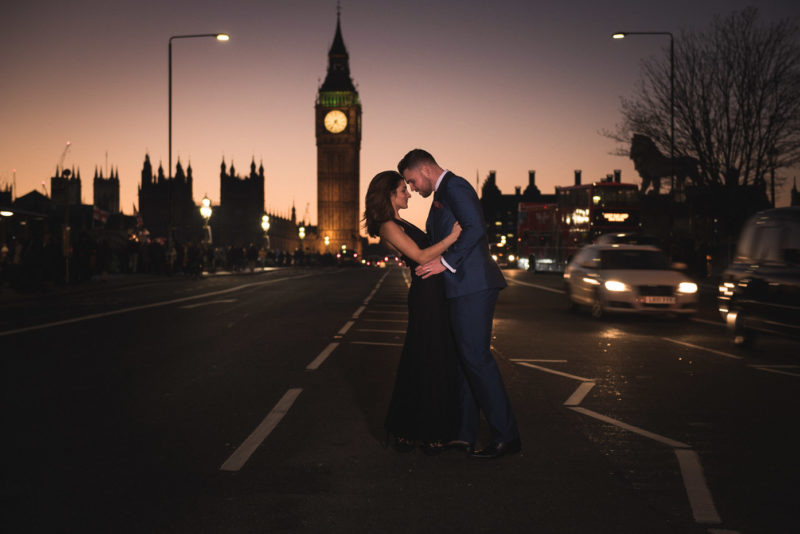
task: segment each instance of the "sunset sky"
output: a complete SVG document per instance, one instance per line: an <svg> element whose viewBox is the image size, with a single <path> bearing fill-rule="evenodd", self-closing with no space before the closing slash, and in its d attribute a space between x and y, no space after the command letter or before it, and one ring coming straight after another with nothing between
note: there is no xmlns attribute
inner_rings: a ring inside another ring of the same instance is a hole
<svg viewBox="0 0 800 534"><path fill-rule="evenodd" d="M198 203L205 193L216 203L219 198L219 167L223 157L245 175L252 157L265 165L267 210L287 215L294 201L301 219L309 205L310 223L316 224L316 151L314 133L314 97L325 72L336 23L336 0L116 1L112 0L34 1L2 2L0 41L0 184L12 182L15 168L18 195L47 186L68 140L72 144L65 165L81 169L84 203L93 203L91 180L96 166L119 168L122 211L132 213L145 154L167 166L167 45L170 35L222 32L232 35L227 44L210 39L177 40L173 46L173 161L191 162L195 176L194 197ZM638 79L641 60L664 52L669 39L642 36L614 42L613 31L673 31L678 39L682 29L705 29L713 18L754 2L731 0L614 1L564 0L558 2L453 0L341 0L342 31L363 106L361 173L362 196L372 175L392 167L409 148L426 147L443 165L473 182L495 169L502 192L527 184L528 169L535 169L539 188L546 193L571 182L574 169L581 169L586 182L621 168L624 181L639 181L629 158L609 155L617 146L598 132L620 122L619 97L629 95ZM757 2L763 22L800 15L797 0ZM430 202L414 196L408 218L421 225ZM788 187L778 204L788 203Z"/></svg>

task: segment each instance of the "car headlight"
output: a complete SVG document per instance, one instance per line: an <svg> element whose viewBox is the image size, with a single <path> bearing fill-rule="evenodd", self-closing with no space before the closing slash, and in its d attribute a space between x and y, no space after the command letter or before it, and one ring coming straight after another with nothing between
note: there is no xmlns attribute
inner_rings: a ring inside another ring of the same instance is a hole
<svg viewBox="0 0 800 534"><path fill-rule="evenodd" d="M499 257L495 254L494 254L491 256L494 261L497 262L498 258Z"/></svg>
<svg viewBox="0 0 800 534"><path fill-rule="evenodd" d="M689 294L693 294L697 292L698 288L697 284L690 282L681 282L679 285L678 290L680 293Z"/></svg>
<svg viewBox="0 0 800 534"><path fill-rule="evenodd" d="M513 262L515 258L516 257L512 254L511 253L508 257L508 260Z"/></svg>
<svg viewBox="0 0 800 534"><path fill-rule="evenodd" d="M610 280L605 282L604 286L606 290L614 292L618 292L627 291L627 286L623 283L618 281Z"/></svg>

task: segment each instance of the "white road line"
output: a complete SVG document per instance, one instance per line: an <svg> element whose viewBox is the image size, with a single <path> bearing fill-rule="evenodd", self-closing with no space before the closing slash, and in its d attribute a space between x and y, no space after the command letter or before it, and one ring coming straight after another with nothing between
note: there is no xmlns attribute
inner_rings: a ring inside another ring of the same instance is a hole
<svg viewBox="0 0 800 534"><path fill-rule="evenodd" d="M225 303L236 302L238 299L221 299L217 300L209 301L205 302L182 306L179 308L184 309L191 309L208 305L220 303Z"/></svg>
<svg viewBox="0 0 800 534"><path fill-rule="evenodd" d="M675 449L674 451L679 463L685 486L695 521L702 524L721 524L721 519L714 504L713 499L706 483L699 457L695 451L690 449Z"/></svg>
<svg viewBox="0 0 800 534"><path fill-rule="evenodd" d="M371 292L363 302L363 306L367 306L371 300L375 295L385 279L389 274L388 270L379 280L374 288Z"/></svg>
<svg viewBox="0 0 800 534"><path fill-rule="evenodd" d="M406 332L407 331L401 330L396 330L374 329L357 329L357 331L362 332L384 333L405 334Z"/></svg>
<svg viewBox="0 0 800 534"><path fill-rule="evenodd" d="M516 280L512 279L507 279L507 282L514 284L526 286L554 293L560 294L564 294L566 291L557 289L521 281Z"/></svg>
<svg viewBox="0 0 800 534"><path fill-rule="evenodd" d="M554 374L578 380L582 382L564 404L572 410L582 414L653 440L673 448L680 465L682 478L695 521L704 524L720 524L721 520L714 505L711 494L707 486L698 454L689 445L623 422L585 408L578 406L595 384L595 381L532 364L524 360L511 360L518 364Z"/></svg>
<svg viewBox="0 0 800 534"><path fill-rule="evenodd" d="M339 330L338 335L342 336L346 334L349 329L354 325L354 321L349 321Z"/></svg>
<svg viewBox="0 0 800 534"><path fill-rule="evenodd" d="M772 373L800 377L800 373L796 373L782 370L780 369L776 369L777 366L759 365L750 365L749 367L759 370Z"/></svg>
<svg viewBox="0 0 800 534"><path fill-rule="evenodd" d="M306 366L306 370L314 370L318 369L321 365L340 344L337 342L333 342L328 345L313 361Z"/></svg>
<svg viewBox="0 0 800 534"><path fill-rule="evenodd" d="M302 391L302 388L292 388L287 391L265 418L248 437L221 466L219 470L226 471L239 471L253 453L275 428L286 414Z"/></svg>
<svg viewBox="0 0 800 534"><path fill-rule="evenodd" d="M544 367L530 363L526 361L520 361L516 364L539 370L553 374L569 378L583 382L592 382L592 379L586 378L555 370Z"/></svg>
<svg viewBox="0 0 800 534"><path fill-rule="evenodd" d="M278 278L260 282L254 282L212 292L186 297L174 299L98 313L81 316L68 319L10 330L0 332L0 337L4 336L50 328L115 315L190 301L229 293L252 287L276 283L281 281L301 279L313 276L319 276L319 274L306 274L306 275Z"/></svg>
<svg viewBox="0 0 800 534"><path fill-rule="evenodd" d="M578 406L589 392L595 385L595 381L587 381L581 383L577 389L573 393L564 403L565 406Z"/></svg>
<svg viewBox="0 0 800 534"><path fill-rule="evenodd" d="M733 359L737 359L739 360L744 359L743 357L725 352L685 342L666 337L662 337L661 339L677 344L696 349L705 351Z"/></svg>
<svg viewBox="0 0 800 534"><path fill-rule="evenodd" d="M674 448L685 449L690 449L689 445L672 439L623 422L585 408L573 405L570 409L596 419L643 436Z"/></svg>
<svg viewBox="0 0 800 534"><path fill-rule="evenodd" d="M358 319L363 311L365 310L366 306L360 306L354 313L352 317L354 319Z"/></svg>
<svg viewBox="0 0 800 534"><path fill-rule="evenodd" d="M549 363L567 363L568 360L562 359L509 359L510 361L515 362L528 362Z"/></svg>
<svg viewBox="0 0 800 534"><path fill-rule="evenodd" d="M710 529L708 530L709 534L741 534L740 531L731 530L725 529Z"/></svg>
<svg viewBox="0 0 800 534"><path fill-rule="evenodd" d="M385 346L402 347L403 345L404 344L392 343L374 342L356 341L351 341L350 344L368 345Z"/></svg>

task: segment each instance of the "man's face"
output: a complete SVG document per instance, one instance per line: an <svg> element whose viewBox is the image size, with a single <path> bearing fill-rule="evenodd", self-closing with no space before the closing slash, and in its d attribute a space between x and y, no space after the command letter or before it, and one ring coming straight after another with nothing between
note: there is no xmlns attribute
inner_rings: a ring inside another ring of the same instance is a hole
<svg viewBox="0 0 800 534"><path fill-rule="evenodd" d="M404 179L412 191L419 193L422 197L427 198L433 192L434 184L429 176L428 167L424 165L420 165L415 168L406 169L403 174Z"/></svg>

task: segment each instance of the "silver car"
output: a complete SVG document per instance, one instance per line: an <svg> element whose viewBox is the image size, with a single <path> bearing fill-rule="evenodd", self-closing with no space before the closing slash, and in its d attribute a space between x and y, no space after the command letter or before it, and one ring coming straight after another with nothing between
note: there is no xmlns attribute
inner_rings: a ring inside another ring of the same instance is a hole
<svg viewBox="0 0 800 534"><path fill-rule="evenodd" d="M671 267L668 260L661 250L653 246L641 245L608 244L604 245L589 245L581 249L567 266L564 275L565 288L570 310L582 305L589 307L593 317L602 318L607 312L632 313L665 313L686 317L697 312L698 303L697 284L685 275Z"/></svg>

